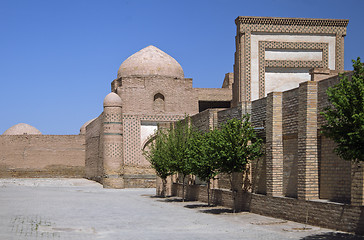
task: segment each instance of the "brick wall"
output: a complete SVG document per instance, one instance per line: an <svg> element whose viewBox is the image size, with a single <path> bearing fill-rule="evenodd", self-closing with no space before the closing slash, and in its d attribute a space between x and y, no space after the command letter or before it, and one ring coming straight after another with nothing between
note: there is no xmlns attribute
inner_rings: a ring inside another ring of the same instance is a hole
<svg viewBox="0 0 364 240"><path fill-rule="evenodd" d="M86 178L94 180L100 182L102 181L103 171L103 141L102 136L103 138L102 130L103 114L102 114L89 124L86 128L86 136L85 134L86 142L86 153L85 168L85 172Z"/></svg>
<svg viewBox="0 0 364 240"><path fill-rule="evenodd" d="M265 215L301 222L305 222L307 217L309 224L346 231L364 234L364 169L339 158L334 152L335 143L321 135L320 129L325 120L319 113L329 104L326 93L327 88L338 83L338 75L318 82L312 81L301 83L300 87L280 93L270 93L267 97L252 102L250 111L252 124L264 141L265 154L262 158L251 163L251 191L238 191L237 208ZM218 183L212 190L214 203L219 205L232 206L232 195L230 183L227 176L220 175ZM234 117L241 118L243 110L242 106L217 112L217 122L221 124ZM193 200L206 201L205 186L194 185L187 188L187 197ZM208 112L199 115L199 128L208 129ZM175 195L181 195L181 187L174 183L172 191Z"/></svg>
<svg viewBox="0 0 364 240"><path fill-rule="evenodd" d="M0 137L0 177L84 177L85 173L85 139L83 135L5 135Z"/></svg>
<svg viewBox="0 0 364 240"><path fill-rule="evenodd" d="M360 234L364 234L364 206L353 206L345 204L341 204L318 200L319 201L307 201L284 197L277 197L251 193L247 192L242 192L237 194L236 199L237 210L244 210L263 215L304 223L317 226ZM211 203L231 208L233 204L232 192L225 189L211 189ZM185 196L187 200L207 202L207 197L206 186L192 185L188 185L185 190L186 192ZM182 197L182 184L172 184L172 195Z"/></svg>
<svg viewBox="0 0 364 240"><path fill-rule="evenodd" d="M192 116L191 117L191 122L192 126L199 130L203 132L206 132L210 130L215 128L217 124L217 111L218 113L219 109L209 109Z"/></svg>
<svg viewBox="0 0 364 240"><path fill-rule="evenodd" d="M318 120L319 149L320 179L320 199L327 199L333 201L348 203L350 202L351 190L350 186L351 184L351 164L341 159L334 153L335 143L331 140L320 135L321 124L322 126L325 122L324 117L320 114L329 104L326 92L328 88L338 83L340 78L336 74L336 76L325 79L318 82L318 112L317 116ZM352 73L347 73L350 78Z"/></svg>
<svg viewBox="0 0 364 240"><path fill-rule="evenodd" d="M237 106L232 108L220 111L217 113L218 121L218 125L220 125L224 123L228 120L234 118L240 119L242 116L242 110L241 106Z"/></svg>
<svg viewBox="0 0 364 240"><path fill-rule="evenodd" d="M350 203L351 189L351 163L343 160L338 157L333 150L336 145L334 141L322 136L319 141L320 145L320 153L319 157L320 169L320 199L326 199L337 202Z"/></svg>

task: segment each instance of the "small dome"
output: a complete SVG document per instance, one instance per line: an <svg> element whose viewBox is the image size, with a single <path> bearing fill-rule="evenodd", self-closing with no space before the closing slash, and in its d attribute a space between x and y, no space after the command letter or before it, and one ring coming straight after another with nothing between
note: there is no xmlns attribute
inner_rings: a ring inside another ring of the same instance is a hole
<svg viewBox="0 0 364 240"><path fill-rule="evenodd" d="M110 93L104 98L104 102L103 103L104 107L120 107L122 106L122 102L120 98L116 93L112 92Z"/></svg>
<svg viewBox="0 0 364 240"><path fill-rule="evenodd" d="M80 129L80 135L82 135L86 134L86 128L92 121L96 119L97 118L92 118L94 119L89 120L82 125Z"/></svg>
<svg viewBox="0 0 364 240"><path fill-rule="evenodd" d="M24 123L20 123L11 127L5 131L2 135L40 135L42 134L39 130L34 127Z"/></svg>
<svg viewBox="0 0 364 240"><path fill-rule="evenodd" d="M151 45L128 57L121 65L118 71L118 78L122 77L143 76L160 76L176 78L184 78L184 73L182 68L180 64L172 57L161 50Z"/></svg>

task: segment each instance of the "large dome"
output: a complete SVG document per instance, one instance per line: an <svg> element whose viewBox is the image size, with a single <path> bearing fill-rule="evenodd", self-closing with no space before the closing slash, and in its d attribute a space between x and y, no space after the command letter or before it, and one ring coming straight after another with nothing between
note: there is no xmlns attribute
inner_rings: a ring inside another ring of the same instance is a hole
<svg viewBox="0 0 364 240"><path fill-rule="evenodd" d="M11 127L5 131L2 135L25 135L23 134L30 135L40 135L42 134L39 130L34 127L24 123L20 123Z"/></svg>
<svg viewBox="0 0 364 240"><path fill-rule="evenodd" d="M160 76L176 78L184 78L184 73L182 68L180 64L173 58L161 50L151 45L128 57L121 65L118 71L118 78L122 77L143 76L141 77L150 76Z"/></svg>

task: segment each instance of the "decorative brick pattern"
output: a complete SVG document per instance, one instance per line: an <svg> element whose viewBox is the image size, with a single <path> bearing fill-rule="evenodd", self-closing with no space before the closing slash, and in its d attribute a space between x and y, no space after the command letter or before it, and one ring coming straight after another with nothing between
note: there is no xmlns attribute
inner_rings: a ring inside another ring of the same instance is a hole
<svg viewBox="0 0 364 240"><path fill-rule="evenodd" d="M122 156L122 143L106 143L104 147L105 155L105 156L113 158L121 158Z"/></svg>
<svg viewBox="0 0 364 240"><path fill-rule="evenodd" d="M328 68L328 43L306 42L287 42L265 41L259 41L259 97L261 98L265 96L265 70L267 67L276 68ZM305 61L283 60L265 60L265 53L266 49L278 49L285 50L289 49L298 50L322 50L322 61Z"/></svg>
<svg viewBox="0 0 364 240"><path fill-rule="evenodd" d="M263 25L267 26L278 25L278 28L273 26L272 29L279 29L280 25L285 25L292 26L293 30L298 29L302 26L316 26L323 27L321 26L328 27L341 27L345 28L349 21L341 19L323 19L301 18L290 18L268 17L252 17L240 16L236 18L235 23L248 24L256 24ZM325 31L324 29L320 31Z"/></svg>
<svg viewBox="0 0 364 240"><path fill-rule="evenodd" d="M102 182L104 187L109 188L124 188L123 169L123 139L122 116L122 108L114 106L104 106L103 123L103 137L102 141L103 145L103 175Z"/></svg>
<svg viewBox="0 0 364 240"><path fill-rule="evenodd" d="M138 115L124 114L123 117L123 127L124 145L123 143L124 149L124 164L133 166L138 165L147 165L149 164L145 159L141 151L140 133L141 129L141 121L162 122L171 122L183 119L186 115Z"/></svg>
<svg viewBox="0 0 364 240"><path fill-rule="evenodd" d="M137 156L137 152L140 151L140 127L141 129L140 122L140 118L137 116L124 115L123 118L123 126L124 132L123 130L124 138L124 164L129 165L139 164L140 160Z"/></svg>
<svg viewBox="0 0 364 240"><path fill-rule="evenodd" d="M318 176L318 160L317 137L317 82L308 81L300 84L299 91L299 103L298 126L298 179L297 194L299 199L319 199L319 188L318 184L319 180Z"/></svg>
<svg viewBox="0 0 364 240"><path fill-rule="evenodd" d="M344 71L344 35L340 33L336 34L336 63L335 70L342 71Z"/></svg>
<svg viewBox="0 0 364 240"><path fill-rule="evenodd" d="M267 191L267 195L274 196L279 196L283 195L283 150L282 127L282 92L272 92L266 98L267 102L266 121L266 171Z"/></svg>
<svg viewBox="0 0 364 240"><path fill-rule="evenodd" d="M276 34L295 34L318 35L336 35L336 41L335 58L336 70L344 71L344 38L346 31L348 20L325 19L284 18L250 17L246 17L240 16L235 21L237 28L237 35L239 40L236 45L235 68L236 73L234 82L239 87L237 92L233 92L233 106L237 105L236 99L240 99L240 101L251 101L251 50L251 33L260 32ZM280 62L267 62L271 66L289 66L294 67L301 66L312 67L327 66L326 52L324 52L323 62L291 62L287 64ZM264 85L264 79L259 79L259 97L263 97ZM259 76L264 76L266 64L260 60ZM286 43L282 42L281 44L287 44L287 48L296 43ZM257 50L261 52L263 47L259 46ZM299 43L302 44L316 44L314 43ZM300 47L296 49L305 49ZM264 55L259 54L260 57Z"/></svg>

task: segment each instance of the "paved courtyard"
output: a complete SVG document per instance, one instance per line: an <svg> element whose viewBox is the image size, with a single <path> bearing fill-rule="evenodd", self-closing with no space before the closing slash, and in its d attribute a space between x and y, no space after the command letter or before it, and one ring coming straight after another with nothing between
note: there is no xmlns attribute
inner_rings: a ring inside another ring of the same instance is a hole
<svg viewBox="0 0 364 240"><path fill-rule="evenodd" d="M361 237L320 228L244 212L235 214L230 213L228 209L218 207L208 208L205 204L198 202L182 202L176 198L163 199L154 197L155 189L126 189L122 190L110 189L104 189L97 183L83 179L0 179L0 240L25 239L88 239L166 239L170 240L189 239L298 239L310 240L315 239L364 239Z"/></svg>

